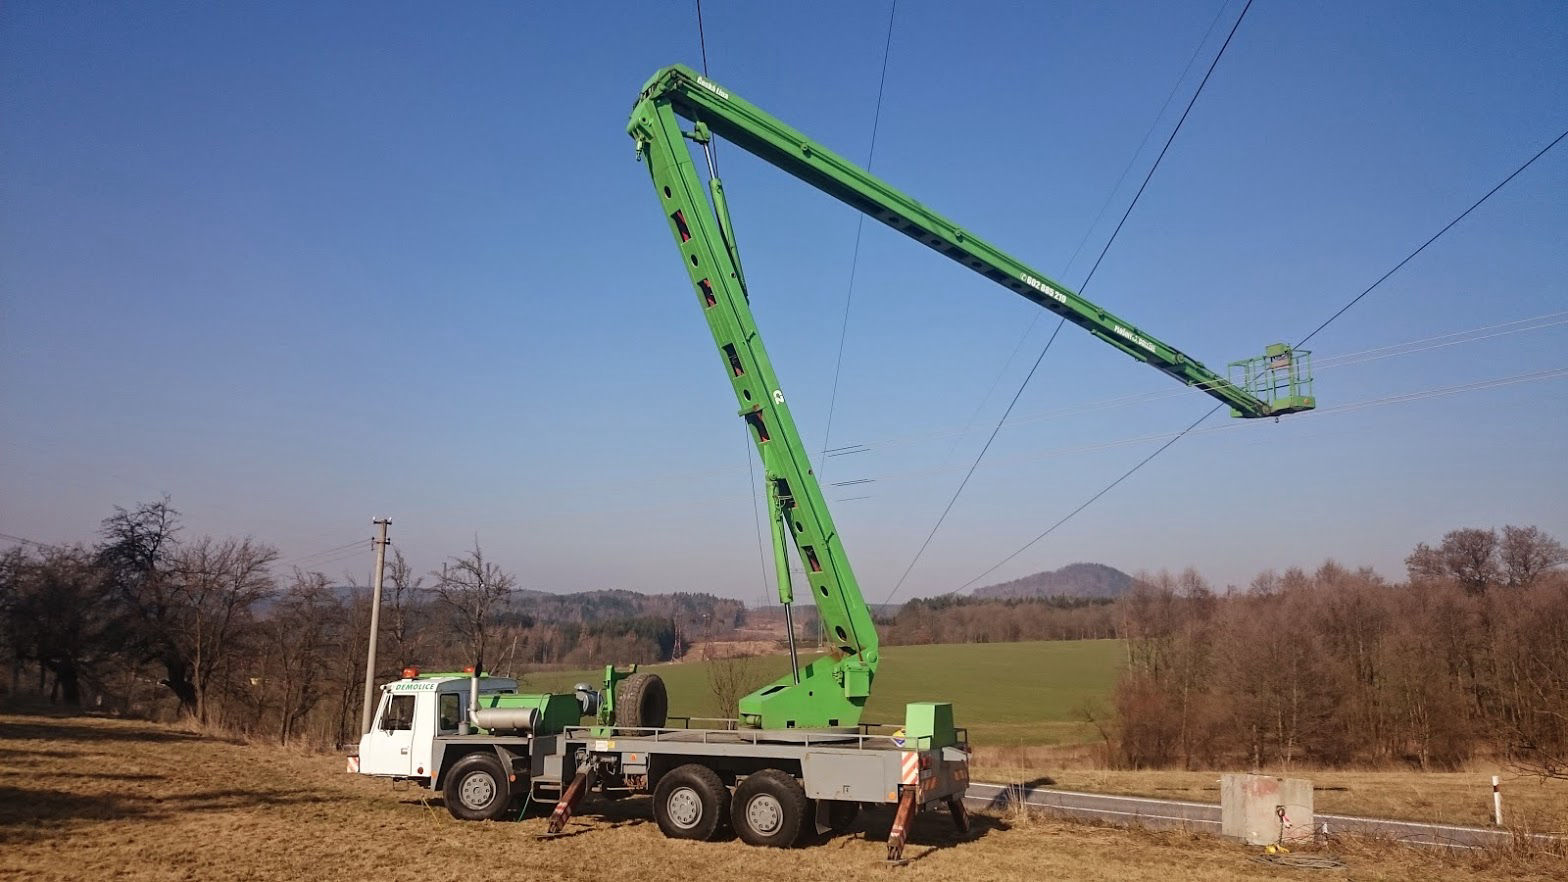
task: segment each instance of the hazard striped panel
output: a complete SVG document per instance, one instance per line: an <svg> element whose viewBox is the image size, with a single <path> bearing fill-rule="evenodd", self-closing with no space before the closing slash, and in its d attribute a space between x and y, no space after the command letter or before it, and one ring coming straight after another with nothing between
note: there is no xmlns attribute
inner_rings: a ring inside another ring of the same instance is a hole
<svg viewBox="0 0 1568 882"><path fill-rule="evenodd" d="M901 778L901 784L916 784L919 777L919 753L915 751L909 751L904 753L902 757Z"/></svg>
<svg viewBox="0 0 1568 882"><path fill-rule="evenodd" d="M347 772L352 773L359 773L360 759L357 755L352 755L347 758Z"/></svg>

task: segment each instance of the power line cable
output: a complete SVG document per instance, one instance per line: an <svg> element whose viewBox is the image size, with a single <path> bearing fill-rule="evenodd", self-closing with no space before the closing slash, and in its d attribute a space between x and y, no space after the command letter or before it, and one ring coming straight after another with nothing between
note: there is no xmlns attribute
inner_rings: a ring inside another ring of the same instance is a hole
<svg viewBox="0 0 1568 882"><path fill-rule="evenodd" d="M1195 47L1186 64L1174 83L1159 111L1105 199L1085 233L1064 266L1064 270L1069 270L1086 244L1141 154L1156 130L1179 89L1198 58L1204 45L1208 43L1210 37L1229 3L1229 0L1223 0L1200 41Z"/></svg>
<svg viewBox="0 0 1568 882"><path fill-rule="evenodd" d="M280 562L280 565L297 565L316 558L324 558L346 550L353 549L357 550L361 545L370 540L360 539L352 542L319 551L294 556Z"/></svg>
<svg viewBox="0 0 1568 882"><path fill-rule="evenodd" d="M1070 270L1117 194L1156 130L1179 90L1221 18L1229 1L1222 0L1205 32L1173 84L1162 105L1099 208L1084 234L1064 265L1064 273ZM1000 384L1007 370L1044 314L1034 309L1030 321L991 382L972 415L965 423L965 432L974 423Z"/></svg>
<svg viewBox="0 0 1568 882"><path fill-rule="evenodd" d="M889 603L898 592L942 525L1000 431L1007 415L1016 404L1027 383L1027 377L1025 383L1021 384L1008 406L1007 411L995 426L980 452L976 457L942 512L897 582L884 600L884 604ZM1063 326L1060 322L1030 369L1029 376L1034 374Z"/></svg>
<svg viewBox="0 0 1568 882"><path fill-rule="evenodd" d="M24 545L31 545L41 549L51 550L63 547L7 533L0 532L0 539L12 541Z"/></svg>
<svg viewBox="0 0 1568 882"><path fill-rule="evenodd" d="M1298 347L1310 340L1340 317L1457 224L1568 136L1568 129L1564 131L1488 191L1374 282L1352 298L1298 343ZM1223 407L1219 403L1072 511L1018 549L961 586L957 590L963 590L1036 544L1142 468Z"/></svg>
<svg viewBox="0 0 1568 882"><path fill-rule="evenodd" d="M1547 329L1568 324L1568 311L1553 313L1381 346L1355 352L1314 359L1313 374L1329 370L1487 340L1509 335ZM1190 386L1178 386L1089 401L1061 408L1027 414L1008 422L1005 427L1012 428L1047 419L1189 395L1204 394L1209 384L1197 383ZM827 453L829 457L869 452L918 441L962 436L970 432L968 424L961 426L933 427L920 432L878 439Z"/></svg>
<svg viewBox="0 0 1568 882"><path fill-rule="evenodd" d="M1085 292L1101 264L1159 167L1229 46L1252 4L1253 0L1247 0L1194 92L1139 187L1079 288L1079 294ZM1035 362L1020 384L1008 406L999 419L991 435L992 441L1005 422L1035 374L1040 364L1065 323L1065 315L1059 321ZM921 546L911 563L883 603L889 603L898 591L965 487L968 480L967 475L944 510L936 525ZM990 448L990 439L975 458L969 470L971 475Z"/></svg>
<svg viewBox="0 0 1568 882"><path fill-rule="evenodd" d="M1295 345L1302 346L1335 321L1367 295L1481 205L1568 136L1568 129L1565 130L1482 196L1378 279L1354 297Z"/></svg>
<svg viewBox="0 0 1568 882"><path fill-rule="evenodd" d="M1247 0L1236 20L1188 103L1140 186L1094 263L1080 288L1080 294L1085 290L1141 197L1182 127L1240 26L1252 4L1253 0Z"/></svg>
<svg viewBox="0 0 1568 882"><path fill-rule="evenodd" d="M822 451L819 455L817 469L819 476L824 469L827 449L830 443L832 422L835 411L850 312L866 213L857 210L857 223L843 313L823 442ZM893 0L890 6L885 42L867 158L865 167L868 172L873 163L882 106L897 4L897 0Z"/></svg>

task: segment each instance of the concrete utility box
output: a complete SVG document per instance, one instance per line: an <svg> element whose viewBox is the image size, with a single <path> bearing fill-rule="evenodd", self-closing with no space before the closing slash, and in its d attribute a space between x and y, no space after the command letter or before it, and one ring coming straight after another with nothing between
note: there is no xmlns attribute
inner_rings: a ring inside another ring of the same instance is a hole
<svg viewBox="0 0 1568 882"><path fill-rule="evenodd" d="M1222 834L1252 845L1287 844L1311 841L1314 831L1313 793L1310 781L1249 774L1226 774L1221 777Z"/></svg>

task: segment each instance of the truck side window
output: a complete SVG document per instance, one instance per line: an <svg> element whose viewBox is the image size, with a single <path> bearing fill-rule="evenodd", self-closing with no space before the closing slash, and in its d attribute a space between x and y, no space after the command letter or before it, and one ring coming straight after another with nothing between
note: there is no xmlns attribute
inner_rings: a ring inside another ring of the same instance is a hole
<svg viewBox="0 0 1568 882"><path fill-rule="evenodd" d="M412 729L415 706L415 695L395 695L390 698L389 703L382 719L382 728L389 731L404 731Z"/></svg>
<svg viewBox="0 0 1568 882"><path fill-rule="evenodd" d="M460 722L460 698L458 694L453 693L439 694L438 714L439 718L439 728L441 732L453 732L457 730Z"/></svg>

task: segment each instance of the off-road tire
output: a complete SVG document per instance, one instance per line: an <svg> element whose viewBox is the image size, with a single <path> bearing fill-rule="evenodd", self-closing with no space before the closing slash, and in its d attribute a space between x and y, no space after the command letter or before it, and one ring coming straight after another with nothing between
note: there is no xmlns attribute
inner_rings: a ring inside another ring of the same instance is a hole
<svg viewBox="0 0 1568 882"><path fill-rule="evenodd" d="M815 833L810 803L801 785L791 774L775 769L765 769L747 776L736 788L731 805L732 824L738 836L750 845L785 848L794 846L804 841L809 833Z"/></svg>
<svg viewBox="0 0 1568 882"><path fill-rule="evenodd" d="M667 723L668 701L667 690L662 680L656 673L634 673L617 683L615 698L615 726L625 728L663 728Z"/></svg>
<svg viewBox="0 0 1568 882"><path fill-rule="evenodd" d="M508 816L512 810L512 796L507 772L494 752L474 752L461 758L446 772L443 790L445 804L451 816L464 820L497 820Z"/></svg>
<svg viewBox="0 0 1568 882"><path fill-rule="evenodd" d="M719 837L726 828L730 812L730 791L714 771L700 764L686 764L669 771L660 778L653 795L653 810L658 827L669 838L711 841Z"/></svg>

